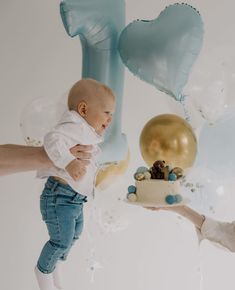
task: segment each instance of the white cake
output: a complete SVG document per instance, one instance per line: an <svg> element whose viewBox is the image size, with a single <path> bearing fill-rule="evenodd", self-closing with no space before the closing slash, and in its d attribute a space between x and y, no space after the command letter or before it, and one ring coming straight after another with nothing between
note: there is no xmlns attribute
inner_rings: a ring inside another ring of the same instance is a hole
<svg viewBox="0 0 235 290"><path fill-rule="evenodd" d="M160 179L150 179L148 180L136 181L135 183L136 189L136 193L129 193L127 197L128 202L135 204L146 206L163 207L173 206L183 204L187 202L181 195L180 180L172 181L167 181ZM176 202L169 202L169 201L176 199Z"/></svg>

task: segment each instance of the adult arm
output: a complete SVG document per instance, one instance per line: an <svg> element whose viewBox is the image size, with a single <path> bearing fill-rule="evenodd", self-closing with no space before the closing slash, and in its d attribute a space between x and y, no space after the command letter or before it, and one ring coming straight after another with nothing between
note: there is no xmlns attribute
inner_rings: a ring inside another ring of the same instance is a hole
<svg viewBox="0 0 235 290"><path fill-rule="evenodd" d="M165 210L172 211L184 217L193 223L196 228L200 230L205 219L205 216L201 214L187 206L182 205L180 206L164 207L160 208L150 207L146 207L146 208L154 211Z"/></svg>
<svg viewBox="0 0 235 290"><path fill-rule="evenodd" d="M51 161L48 157L43 147L36 147L23 145L13 144L4 144L0 146L0 176L7 175L19 172L29 171L49 168L53 165ZM70 149L70 151L75 157L79 159L81 164L81 168L86 166L90 162L87 160L82 159L88 159L92 156L89 152L93 147L89 145L77 145Z"/></svg>
<svg viewBox="0 0 235 290"><path fill-rule="evenodd" d="M173 211L184 217L194 224L195 227L200 230L205 219L205 216L201 214L189 207L184 205L182 206L176 206L171 208L171 211Z"/></svg>

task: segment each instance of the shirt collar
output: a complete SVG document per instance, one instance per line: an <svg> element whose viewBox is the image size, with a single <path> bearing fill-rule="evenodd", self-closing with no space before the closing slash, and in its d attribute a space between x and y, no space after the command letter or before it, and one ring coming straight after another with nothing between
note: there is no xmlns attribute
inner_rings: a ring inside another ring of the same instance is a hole
<svg viewBox="0 0 235 290"><path fill-rule="evenodd" d="M71 122L71 121L79 124L83 126L83 127L86 131L86 136L88 140L86 141L90 141L92 145L94 143L99 143L103 142L103 138L101 135L97 134L95 130L84 118L80 116L80 114L73 110L66 110L61 120L63 123L66 122Z"/></svg>

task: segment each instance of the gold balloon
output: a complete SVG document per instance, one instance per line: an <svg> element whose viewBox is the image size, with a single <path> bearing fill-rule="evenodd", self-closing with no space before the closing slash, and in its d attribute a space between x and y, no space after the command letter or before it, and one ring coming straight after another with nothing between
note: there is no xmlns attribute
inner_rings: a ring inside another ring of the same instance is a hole
<svg viewBox="0 0 235 290"><path fill-rule="evenodd" d="M174 167L179 167L184 169L192 166L196 156L197 150L197 140L192 128L189 123L180 117L176 115L170 114L165 114L154 117L150 120L144 127L141 133L140 138L140 147L142 156L145 161L149 166L153 165L154 161L159 160L165 160L166 163Z"/></svg>
<svg viewBox="0 0 235 290"><path fill-rule="evenodd" d="M98 172L96 180L96 187L102 190L104 190L106 189L116 181L117 181L117 178L123 175L126 171L128 167L130 159L130 155L129 150L126 159L121 161L118 163L112 163L104 168L100 169Z"/></svg>

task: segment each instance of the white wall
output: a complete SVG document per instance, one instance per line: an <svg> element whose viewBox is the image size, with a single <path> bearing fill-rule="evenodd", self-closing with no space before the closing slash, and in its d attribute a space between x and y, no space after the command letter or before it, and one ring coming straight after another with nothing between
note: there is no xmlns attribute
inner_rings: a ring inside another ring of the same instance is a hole
<svg viewBox="0 0 235 290"><path fill-rule="evenodd" d="M234 255L218 250L208 243L204 244L199 254L196 237L193 227L185 220L167 212L152 213L140 208L132 208L117 201L119 197L125 197L127 187L132 181L132 174L136 167L144 164L139 152L138 141L140 132L147 120L160 113L174 113L184 116L181 106L168 96L139 80L126 70L123 112L123 132L127 133L131 155L130 167L124 178L101 197L102 218L107 221L107 214L112 214L114 222L105 229L101 229L104 224L88 225L80 241L73 249L64 269L66 289L74 289L116 290L120 289L153 290L195 290L200 288L200 277L203 276L203 289L234 289L235 284L233 272L235 261ZM0 68L0 144L9 143L24 144L19 125L21 113L26 104L36 97L61 98L72 84L80 78L82 58L80 42L78 38L70 39L65 32L59 13L59 1L11 0L1 2L0 17L0 35L1 39ZM38 289L34 278L33 269L42 246L47 238L46 228L41 220L38 203L42 182L36 179L34 172L17 174L0 178L0 227L1 231L0 246L1 253L0 264L0 288L5 290L20 289ZM219 1L216 5L214 0L187 1L195 6L201 12L205 25L205 42L202 54L205 58L208 50L223 43L226 48L234 44L232 30L234 26L234 4L232 0L227 0L226 5ZM148 0L142 1L126 0L127 24L135 19L154 19L164 7L175 1L160 1ZM135 110L139 118L131 119L136 102ZM89 266L95 262L98 269L92 271ZM91 241L88 237L89 232L93 236ZM203 65L199 58L197 65ZM125 229L118 229L119 224Z"/></svg>

